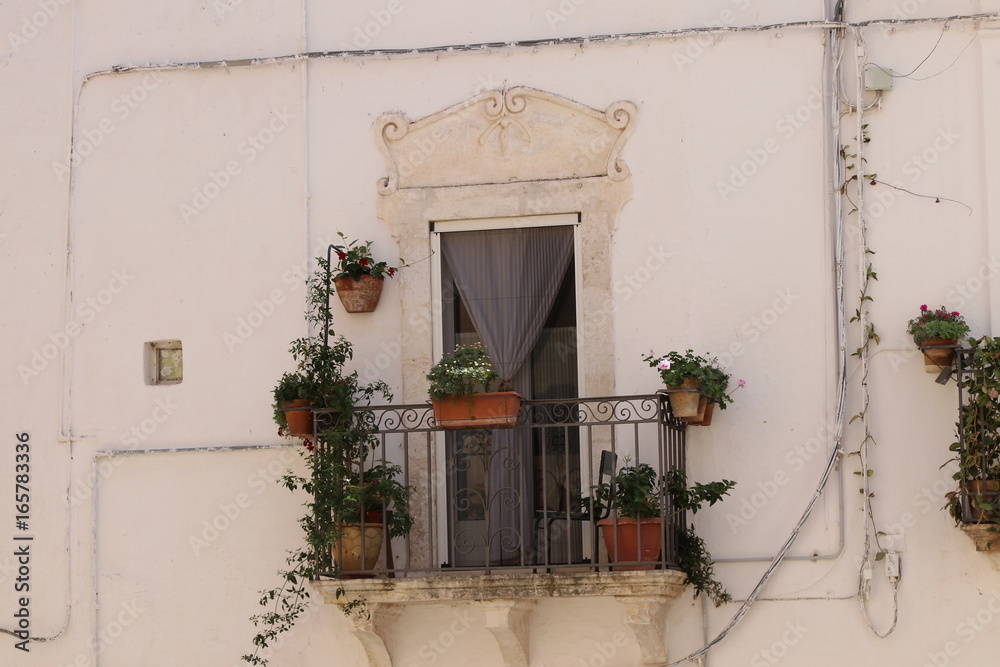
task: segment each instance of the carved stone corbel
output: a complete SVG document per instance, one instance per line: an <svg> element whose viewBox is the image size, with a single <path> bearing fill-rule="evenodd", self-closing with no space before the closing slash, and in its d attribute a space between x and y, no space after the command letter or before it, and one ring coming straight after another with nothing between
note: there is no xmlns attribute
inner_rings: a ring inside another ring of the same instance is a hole
<svg viewBox="0 0 1000 667"><path fill-rule="evenodd" d="M401 613L401 608L398 604L380 603L368 603L366 607L367 613L353 614L349 616L351 633L360 641L368 660L369 667L392 667L391 659L384 640L387 630Z"/></svg>
<svg viewBox="0 0 1000 667"><path fill-rule="evenodd" d="M480 603L485 615L485 626L493 635L500 649L506 667L528 667L528 632L530 616L535 606L535 600L495 600Z"/></svg>
<svg viewBox="0 0 1000 667"><path fill-rule="evenodd" d="M996 524L988 523L986 524L965 524L960 527L970 538L974 542L977 551L985 553L989 558L992 565L996 570L1000 571L1000 531Z"/></svg>
<svg viewBox="0 0 1000 667"><path fill-rule="evenodd" d="M661 665L667 663L667 656L664 638L667 599L661 596L645 597L620 596L615 599L625 606L625 623L634 633L639 645L644 665Z"/></svg>

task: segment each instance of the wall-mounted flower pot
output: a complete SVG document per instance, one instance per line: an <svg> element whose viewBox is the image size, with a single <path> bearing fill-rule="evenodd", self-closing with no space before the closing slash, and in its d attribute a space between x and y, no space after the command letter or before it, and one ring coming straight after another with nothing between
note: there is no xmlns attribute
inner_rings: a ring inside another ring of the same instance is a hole
<svg viewBox="0 0 1000 667"><path fill-rule="evenodd" d="M662 549L663 525L660 517L642 517L637 524L635 518L623 517L610 517L597 522L603 536L610 563L638 563L659 561ZM653 569L655 565L636 565L614 565L615 570L644 570Z"/></svg>
<svg viewBox="0 0 1000 667"><path fill-rule="evenodd" d="M929 348L924 346L951 345L956 345L957 339L932 339L923 341L921 347L924 357L925 372L930 373L940 373L942 369L951 367L954 361L955 351L953 348Z"/></svg>
<svg viewBox="0 0 1000 667"><path fill-rule="evenodd" d="M362 275L357 282L351 277L334 279L335 290L346 312L351 313L358 313L373 312L379 301L384 281L384 277L375 278L370 275Z"/></svg>
<svg viewBox="0 0 1000 667"><path fill-rule="evenodd" d="M673 415L678 418L693 417L697 417L699 408L699 401L701 396L698 392L698 379L693 377L684 378L682 385L678 386L668 386L667 390Z"/></svg>
<svg viewBox="0 0 1000 667"><path fill-rule="evenodd" d="M301 399L292 401L288 402L282 404L282 408L288 427L287 434L294 437L311 437L314 432L313 417L309 400Z"/></svg>
<svg viewBox="0 0 1000 667"><path fill-rule="evenodd" d="M711 425L714 411L714 403L709 403L707 397L702 396L699 402L699 413L694 417L682 418L689 426L707 426Z"/></svg>
<svg viewBox="0 0 1000 667"><path fill-rule="evenodd" d="M463 395L453 395L431 400L437 425L445 430L483 428L500 428L511 427L516 424L522 398L517 392L492 392Z"/></svg>

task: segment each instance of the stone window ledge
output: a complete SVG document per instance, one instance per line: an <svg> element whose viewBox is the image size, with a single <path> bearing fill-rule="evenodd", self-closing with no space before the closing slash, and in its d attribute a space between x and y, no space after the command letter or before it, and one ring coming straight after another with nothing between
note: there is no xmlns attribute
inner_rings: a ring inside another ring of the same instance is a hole
<svg viewBox="0 0 1000 667"><path fill-rule="evenodd" d="M673 570L548 574L450 575L427 577L327 580L312 582L312 586L323 596L325 602L342 606L352 599L365 598L368 614L350 615L351 629L365 649L370 667L392 667L384 638L406 604L461 602L480 606L484 612L486 629L494 635L507 667L526 667L530 664L528 656L528 630L537 599L592 596L613 597L625 607L625 623L635 634L645 665L663 664L668 661L664 637L666 604L683 593L685 574ZM348 595L337 598L337 591L342 588Z"/></svg>
<svg viewBox="0 0 1000 667"><path fill-rule="evenodd" d="M974 542L977 551L982 552L987 554L995 570L1000 570L1000 525L991 523L984 523L982 524L964 524L960 526L962 530Z"/></svg>

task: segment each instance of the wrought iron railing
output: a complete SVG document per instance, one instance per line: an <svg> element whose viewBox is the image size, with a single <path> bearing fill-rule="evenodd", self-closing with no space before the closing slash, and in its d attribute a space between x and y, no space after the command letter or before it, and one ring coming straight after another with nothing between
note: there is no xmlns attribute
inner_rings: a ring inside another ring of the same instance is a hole
<svg viewBox="0 0 1000 667"><path fill-rule="evenodd" d="M613 525L626 523L594 493L598 485L611 483L614 472L637 463L650 464L661 481L671 468L685 469L685 422L672 416L665 393L639 396L524 401L513 428L445 431L438 427L429 404L370 407L366 416L374 425L376 443L360 471L388 461L401 467L400 482L410 488L408 508L415 524L405 536L390 539L374 566L355 572L356 576L424 576L463 572L488 574L509 571L606 571L610 569L675 568L678 563L678 533L685 529L685 514L674 510L668 494L657 495L661 517L651 536L641 534L639 548L654 552L641 559L624 555L627 537L615 537L605 546L596 523L605 517ZM365 507L379 513L362 520L362 530L390 522L396 507ZM324 413L317 411L317 428L321 430ZM359 550L368 552L374 547L362 542ZM663 542L657 554L655 543Z"/></svg>
<svg viewBox="0 0 1000 667"><path fill-rule="evenodd" d="M956 427L958 447L952 446L959 470L955 476L958 481L957 496L951 499L954 517L964 523L1000 523L1000 480L997 475L1000 470L1000 412L997 405L1000 400L1000 392L983 388L995 381L997 363L990 359L977 361L976 350L954 346L956 352L953 371L958 385L959 417ZM949 368L944 368L939 378L947 379Z"/></svg>

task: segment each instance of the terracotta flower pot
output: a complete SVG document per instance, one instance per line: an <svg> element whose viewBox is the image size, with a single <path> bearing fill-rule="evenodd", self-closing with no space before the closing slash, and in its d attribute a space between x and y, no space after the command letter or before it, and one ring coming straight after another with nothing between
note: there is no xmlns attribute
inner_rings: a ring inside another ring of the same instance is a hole
<svg viewBox="0 0 1000 667"><path fill-rule="evenodd" d="M375 278L370 275L362 275L357 282L351 277L334 279L335 290L343 306L348 313L358 313L373 312L378 304L384 281L384 277Z"/></svg>
<svg viewBox="0 0 1000 667"><path fill-rule="evenodd" d="M702 401L704 401L704 409L700 403L699 405L699 414L697 417L685 419L689 426L711 426L715 403L708 403L707 397L702 397Z"/></svg>
<svg viewBox="0 0 1000 667"><path fill-rule="evenodd" d="M925 346L948 345L956 345L957 339L930 339L924 341L921 345L924 357L925 372L939 374L944 368L948 368L952 366L955 354L955 350L950 348L925 348Z"/></svg>
<svg viewBox="0 0 1000 667"><path fill-rule="evenodd" d="M363 535L361 525L345 525L341 527L340 538L332 546L332 553L334 561L339 567L342 572L353 572L361 570L372 570L375 566L381 552L384 536L384 524L365 522ZM364 559L362 563L362 550Z"/></svg>
<svg viewBox="0 0 1000 667"><path fill-rule="evenodd" d="M480 428L498 428L511 427L516 424L522 398L517 392L492 392L463 395L453 395L431 400L437 425L445 430Z"/></svg>
<svg viewBox="0 0 1000 667"><path fill-rule="evenodd" d="M697 390L698 386L698 380L692 376L684 379L682 385L678 386L668 386L667 389L673 415L680 418L691 417L696 417L698 414L700 395Z"/></svg>
<svg viewBox="0 0 1000 667"><path fill-rule="evenodd" d="M1000 522L1000 480L985 480L975 479L967 482L966 486L969 497L969 518L974 522L980 522L995 523ZM993 508L992 510L984 510L979 506L985 504Z"/></svg>
<svg viewBox="0 0 1000 667"><path fill-rule="evenodd" d="M295 437L311 437L314 432L314 428L313 417L309 400L299 399L289 402L282 403L282 407L288 427L288 435Z"/></svg>
<svg viewBox="0 0 1000 667"><path fill-rule="evenodd" d="M642 517L637 524L635 518L623 517L611 517L598 521L611 563L631 563L652 562L659 561L662 549L663 527L661 517ZM615 565L615 570L645 570L654 569L655 565L635 565Z"/></svg>

